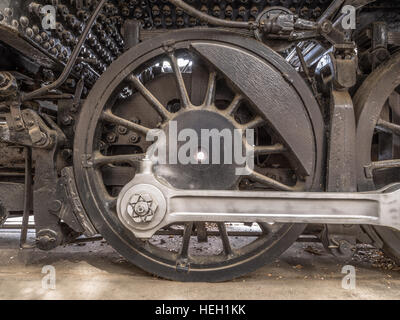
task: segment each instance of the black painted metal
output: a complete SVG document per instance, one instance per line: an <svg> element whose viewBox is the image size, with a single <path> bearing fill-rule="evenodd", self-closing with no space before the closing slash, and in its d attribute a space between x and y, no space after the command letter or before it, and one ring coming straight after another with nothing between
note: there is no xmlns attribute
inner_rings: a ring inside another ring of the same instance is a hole
<svg viewBox="0 0 400 320"><path fill-rule="evenodd" d="M297 233L300 227L295 225L282 227L271 244L263 246L260 253L251 258L253 254L247 255L247 263L240 263L246 255L229 259L224 262L209 264L207 272L203 272L205 267L191 263L188 274L176 272L176 261L163 258L156 253L143 248L128 230L122 226L115 213L109 210L113 200L97 187L101 185L102 181L98 179L95 167L91 166L92 153L96 146L93 139L100 116L103 112L104 104L115 89L137 66L151 58L165 53L165 44L170 48L188 48L194 45L210 42L210 49L214 45L236 46L239 57L243 51L251 52L261 60L267 57L272 69L275 74L279 74L274 68L282 68L287 78L291 80L299 95L300 105L304 108L302 112L310 117L315 136L307 141L313 145L313 154L317 156L312 162L312 178L309 187L320 188L319 177L323 136L323 129L322 118L317 105L311 93L301 78L279 56L274 54L270 49L255 41L247 39L229 33L201 30L196 31L182 31L148 41L126 52L108 71L96 86L85 103L77 128L75 144L74 167L77 186L83 203L95 226L108 242L132 262L150 271L169 278L192 281L215 281L234 277L272 259L278 252L282 250L298 237ZM89 188L93 191L90 197L84 196ZM179 269L186 270L187 265L185 262ZM246 62L242 60L234 60L237 64ZM220 65L215 64L218 71ZM234 79L237 84L241 83Z"/></svg>

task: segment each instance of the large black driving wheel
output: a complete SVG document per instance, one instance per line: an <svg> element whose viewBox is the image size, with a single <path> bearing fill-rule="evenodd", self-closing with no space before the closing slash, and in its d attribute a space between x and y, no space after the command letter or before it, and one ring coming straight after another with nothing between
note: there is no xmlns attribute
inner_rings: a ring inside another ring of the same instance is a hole
<svg viewBox="0 0 400 320"><path fill-rule="evenodd" d="M210 190L220 189L288 191L293 190L320 190L323 131L322 117L310 90L295 70L269 48L254 40L227 33L203 29L173 32L145 42L131 49L114 62L95 85L85 102L77 125L74 149L74 170L80 197L94 225L112 247L131 262L149 272L165 278L183 281L223 281L248 273L278 257L298 238L306 226L298 224L257 223L246 224L229 221L224 223L198 222L172 225L161 229L150 239L139 239L119 221L115 206L119 191L135 174L134 160L143 156L152 143L145 139L149 128L168 129L171 120L177 121L178 127L218 129L255 128L256 159L254 169L249 176L236 176L231 164L196 166L192 165L156 166L155 174L175 187ZM226 60L220 62L213 60L213 50L222 56L225 49L239 59L230 61L233 72L226 68ZM250 69L255 63L264 66L269 72L260 74ZM263 94L270 99L263 102L258 97ZM260 79L256 84L247 79ZM269 87L257 87L261 82ZM238 75L239 68L246 73ZM285 110L286 116L278 109Z"/></svg>
<svg viewBox="0 0 400 320"><path fill-rule="evenodd" d="M358 183L359 191L377 190L391 184L400 182L400 67L400 51L368 76L357 92L354 98L357 121L357 141ZM400 232L394 229L386 227L374 227L384 244L383 250L400 264Z"/></svg>

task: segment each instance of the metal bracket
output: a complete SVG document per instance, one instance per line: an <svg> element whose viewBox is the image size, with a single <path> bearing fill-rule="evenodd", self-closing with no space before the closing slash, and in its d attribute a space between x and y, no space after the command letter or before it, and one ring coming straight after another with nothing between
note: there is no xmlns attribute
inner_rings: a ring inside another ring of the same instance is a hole
<svg viewBox="0 0 400 320"><path fill-rule="evenodd" d="M10 118L10 123L9 127L16 131L21 131L25 129L25 127L24 123L22 119L22 116L20 108L20 104L18 101L14 101L9 104L11 117Z"/></svg>
<svg viewBox="0 0 400 320"><path fill-rule="evenodd" d="M356 144L356 124L353 103L350 94L346 91L342 91L332 90L331 97L330 137L328 155L327 184L327 191L332 192L354 192L357 190L355 146Z"/></svg>
<svg viewBox="0 0 400 320"><path fill-rule="evenodd" d="M43 149L51 148L54 143L57 132L57 128L54 130L48 126L38 114L33 109L26 109L21 112L19 109L19 103L15 102L12 102L10 108L10 113L6 114L7 126L2 129L1 139L7 142L24 146ZM60 134L60 138L62 138L64 134Z"/></svg>

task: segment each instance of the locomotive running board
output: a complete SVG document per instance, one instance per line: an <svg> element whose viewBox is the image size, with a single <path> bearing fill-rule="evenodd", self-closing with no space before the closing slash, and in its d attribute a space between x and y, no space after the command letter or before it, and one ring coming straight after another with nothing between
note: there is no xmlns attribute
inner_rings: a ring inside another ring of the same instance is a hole
<svg viewBox="0 0 400 320"><path fill-rule="evenodd" d="M117 203L117 210L120 220L139 238L149 238L158 230L167 225L180 222L199 221L217 222L221 221L244 222L306 223L335 224L364 224L391 227L400 231L400 184L393 184L378 191L366 193L288 192L241 191L201 190L177 190L158 180L153 174L150 164L121 190ZM147 215L150 219L144 218L140 221L141 215L132 214L132 205L135 210L135 200L132 204L132 198L136 198L136 202L140 201L142 195L149 208Z"/></svg>

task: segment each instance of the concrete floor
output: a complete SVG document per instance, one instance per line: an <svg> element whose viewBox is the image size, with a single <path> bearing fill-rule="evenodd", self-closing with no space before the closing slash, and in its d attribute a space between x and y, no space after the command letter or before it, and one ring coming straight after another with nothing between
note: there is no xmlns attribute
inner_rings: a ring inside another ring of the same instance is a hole
<svg viewBox="0 0 400 320"><path fill-rule="evenodd" d="M0 236L0 299L354 299L400 299L400 275L399 268L392 264L377 250L366 247L361 248L355 258L350 263L327 254L319 243L296 243L278 260L270 266L266 266L246 276L229 282L213 284L207 283L181 283L158 279L129 264L105 243L100 241L81 245L72 245L47 252L28 250L22 251L18 249L18 234L1 231ZM356 268L356 288L352 290L342 289L342 267L348 263ZM42 279L45 275L41 273L44 265L53 265L56 271L56 290L42 289ZM382 259L386 262L380 265Z"/></svg>

